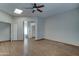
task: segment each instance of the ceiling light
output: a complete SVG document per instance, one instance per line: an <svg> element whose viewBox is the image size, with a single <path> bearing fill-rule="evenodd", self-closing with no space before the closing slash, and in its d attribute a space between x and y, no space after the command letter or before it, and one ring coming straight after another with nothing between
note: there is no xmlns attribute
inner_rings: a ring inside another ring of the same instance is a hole
<svg viewBox="0 0 79 59"><path fill-rule="evenodd" d="M24 10L16 9L15 8L14 13L19 14L21 14L23 11Z"/></svg>
<svg viewBox="0 0 79 59"><path fill-rule="evenodd" d="M36 11L38 9L34 8L32 9Z"/></svg>

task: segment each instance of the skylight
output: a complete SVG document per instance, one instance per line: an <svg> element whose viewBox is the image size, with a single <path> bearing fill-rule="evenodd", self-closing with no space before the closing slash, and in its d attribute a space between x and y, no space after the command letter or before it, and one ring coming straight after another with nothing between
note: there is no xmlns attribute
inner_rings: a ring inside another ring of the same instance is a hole
<svg viewBox="0 0 79 59"><path fill-rule="evenodd" d="M14 13L19 14L21 14L23 11L24 10L16 9L15 8Z"/></svg>

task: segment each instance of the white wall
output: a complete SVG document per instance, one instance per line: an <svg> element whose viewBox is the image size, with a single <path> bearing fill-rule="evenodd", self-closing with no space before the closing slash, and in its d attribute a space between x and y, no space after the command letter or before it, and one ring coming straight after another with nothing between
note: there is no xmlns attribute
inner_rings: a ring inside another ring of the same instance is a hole
<svg viewBox="0 0 79 59"><path fill-rule="evenodd" d="M14 20L12 24L11 25L11 34L12 32L11 36L11 40L17 40L17 24L15 23L15 19L12 20Z"/></svg>
<svg viewBox="0 0 79 59"><path fill-rule="evenodd" d="M44 26L45 20L43 18L39 18L38 16L37 23L37 38L35 39L40 39L44 38L44 33L45 29Z"/></svg>
<svg viewBox="0 0 79 59"><path fill-rule="evenodd" d="M12 23L12 19L11 16L5 13L0 11L0 22L3 22Z"/></svg>
<svg viewBox="0 0 79 59"><path fill-rule="evenodd" d="M55 16L51 17L50 16L47 20L46 18L45 25L45 33L44 38L46 38L50 40L53 40L61 42L70 44L79 46L79 9L74 9L76 10L69 11Z"/></svg>

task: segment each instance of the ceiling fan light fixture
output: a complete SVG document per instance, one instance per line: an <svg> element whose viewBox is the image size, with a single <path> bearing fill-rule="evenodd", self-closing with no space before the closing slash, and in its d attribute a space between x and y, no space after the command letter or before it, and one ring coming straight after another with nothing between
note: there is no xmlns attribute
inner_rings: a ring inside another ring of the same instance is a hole
<svg viewBox="0 0 79 59"><path fill-rule="evenodd" d="M33 10L38 10L35 8L33 8Z"/></svg>
<svg viewBox="0 0 79 59"><path fill-rule="evenodd" d="M20 14L24 11L16 8L14 11L14 13L19 14Z"/></svg>

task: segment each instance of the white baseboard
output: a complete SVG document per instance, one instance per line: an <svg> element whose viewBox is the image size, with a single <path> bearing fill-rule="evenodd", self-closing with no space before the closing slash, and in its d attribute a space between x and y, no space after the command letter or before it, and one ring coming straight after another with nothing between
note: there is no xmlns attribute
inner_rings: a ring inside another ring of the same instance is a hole
<svg viewBox="0 0 79 59"><path fill-rule="evenodd" d="M10 41L12 40L0 40L0 42Z"/></svg>
<svg viewBox="0 0 79 59"><path fill-rule="evenodd" d="M76 44L65 42L57 40L54 40L46 38L44 39L54 41L60 42L66 44L75 46L79 46L79 44Z"/></svg>

